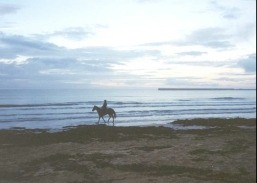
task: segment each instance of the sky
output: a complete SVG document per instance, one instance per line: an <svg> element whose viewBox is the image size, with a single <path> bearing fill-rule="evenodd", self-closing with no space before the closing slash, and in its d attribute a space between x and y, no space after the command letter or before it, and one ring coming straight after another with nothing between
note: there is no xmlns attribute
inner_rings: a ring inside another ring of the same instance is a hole
<svg viewBox="0 0 257 183"><path fill-rule="evenodd" d="M180 88L256 88L256 0L156 0L53 0L0 0L0 89L71 89L102 88L159 88L163 87Z"/></svg>

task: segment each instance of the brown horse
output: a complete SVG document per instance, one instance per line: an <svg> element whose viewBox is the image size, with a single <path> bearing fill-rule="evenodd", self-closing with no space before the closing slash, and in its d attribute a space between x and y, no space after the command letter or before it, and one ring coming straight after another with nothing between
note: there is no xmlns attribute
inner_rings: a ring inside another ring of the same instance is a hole
<svg viewBox="0 0 257 183"><path fill-rule="evenodd" d="M113 127L114 125L114 118L116 118L116 114L114 110L111 108L107 108L105 112L102 111L102 109L96 106L94 106L92 110L93 111L97 110L97 111L99 118L98 123L99 123L101 117L104 121L105 124L105 121L103 117L103 116L107 114L109 115L108 124L109 124L110 117L111 118L113 118Z"/></svg>

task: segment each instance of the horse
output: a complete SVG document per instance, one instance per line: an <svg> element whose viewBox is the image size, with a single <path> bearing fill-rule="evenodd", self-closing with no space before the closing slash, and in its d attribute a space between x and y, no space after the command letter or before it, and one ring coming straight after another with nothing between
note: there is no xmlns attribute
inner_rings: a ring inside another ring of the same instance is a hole
<svg viewBox="0 0 257 183"><path fill-rule="evenodd" d="M97 110L97 112L99 117L98 124L100 120L101 117L104 121L105 124L105 120L104 120L103 116L107 114L109 115L108 124L109 124L110 117L111 118L113 118L113 127L114 125L114 118L116 118L116 114L114 110L111 108L107 108L105 112L105 114L102 110L102 109L96 106L94 106L92 110L93 111Z"/></svg>

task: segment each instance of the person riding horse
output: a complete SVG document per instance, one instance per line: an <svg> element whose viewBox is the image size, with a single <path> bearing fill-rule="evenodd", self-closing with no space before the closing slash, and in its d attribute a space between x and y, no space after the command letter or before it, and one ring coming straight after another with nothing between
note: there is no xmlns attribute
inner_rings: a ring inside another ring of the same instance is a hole
<svg viewBox="0 0 257 183"><path fill-rule="evenodd" d="M96 106L93 107L92 111L93 111L97 110L98 116L99 117L98 124L100 120L101 117L105 123L105 121L103 117L104 116L107 114L109 115L108 124L109 124L110 117L111 118L113 118L113 127L114 125L114 118L116 118L116 114L114 110L111 108L107 108L107 102L108 101L104 100L103 106L100 108Z"/></svg>

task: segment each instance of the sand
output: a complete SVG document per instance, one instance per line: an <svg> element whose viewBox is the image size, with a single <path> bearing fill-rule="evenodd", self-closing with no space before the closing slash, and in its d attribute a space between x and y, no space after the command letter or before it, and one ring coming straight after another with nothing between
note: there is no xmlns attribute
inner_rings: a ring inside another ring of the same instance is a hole
<svg viewBox="0 0 257 183"><path fill-rule="evenodd" d="M178 121L173 123L184 127L193 125L204 126L204 129L184 130L176 130L165 127L114 127L102 125L96 125L71 127L61 132L50 133L45 130L12 129L8 130L0 130L0 182L16 183L29 182L50 183L48 182L63 183L101 182L112 183L127 183L162 182L193 183L204 182L208 183L231 182L248 182L246 183L256 182L256 119L236 119L201 119Z"/></svg>

